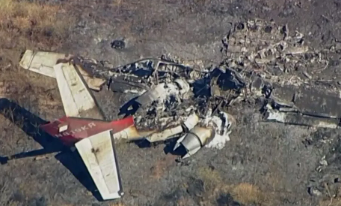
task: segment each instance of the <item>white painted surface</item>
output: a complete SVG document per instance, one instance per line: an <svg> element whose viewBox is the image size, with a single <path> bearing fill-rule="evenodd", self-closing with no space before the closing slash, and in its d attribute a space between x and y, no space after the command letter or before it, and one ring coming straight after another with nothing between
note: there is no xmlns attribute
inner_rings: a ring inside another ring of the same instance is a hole
<svg viewBox="0 0 341 206"><path fill-rule="evenodd" d="M101 195L104 200L120 198L122 194L119 193L122 191L119 179L118 172L117 163L114 154L113 146L110 131L107 131L100 133L84 139L76 143L76 147L96 186Z"/></svg>
<svg viewBox="0 0 341 206"><path fill-rule="evenodd" d="M57 80L58 86L65 112L67 116L80 117L80 112L92 109L96 106L95 102L85 84L82 80L80 76L77 72L73 65L66 63L59 63L53 67L55 71L55 75Z"/></svg>
<svg viewBox="0 0 341 206"><path fill-rule="evenodd" d="M55 78L55 73L53 67L57 62L60 59L65 59L66 55L61 53L48 52L38 51L26 50L19 64L22 68L50 77Z"/></svg>

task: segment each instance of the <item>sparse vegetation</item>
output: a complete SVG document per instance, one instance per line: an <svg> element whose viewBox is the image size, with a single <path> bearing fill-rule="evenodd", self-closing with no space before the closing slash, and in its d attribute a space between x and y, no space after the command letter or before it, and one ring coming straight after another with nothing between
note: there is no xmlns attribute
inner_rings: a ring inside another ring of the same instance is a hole
<svg viewBox="0 0 341 206"><path fill-rule="evenodd" d="M204 182L205 192L202 203L206 203L214 201L220 197L220 199L226 197L227 199L230 194L233 199L233 201L237 202L243 205L253 205L251 204L269 206L276 205L275 200L278 199L278 195L275 193L263 191L256 185L244 182L239 184L229 184L224 181L223 180L219 172L215 170L206 167L198 169L198 177Z"/></svg>
<svg viewBox="0 0 341 206"><path fill-rule="evenodd" d="M204 182L205 190L208 191L212 191L216 188L222 183L222 179L221 176L218 171L212 169L207 167L203 167L198 169L198 175Z"/></svg>
<svg viewBox="0 0 341 206"><path fill-rule="evenodd" d="M8 48L19 47L25 47L34 41L40 47L52 47L60 44L63 39L67 36L67 32L70 26L74 23L74 19L68 15L62 15L65 11L61 5L43 4L38 2L25 0L18 1L12 0L0 0L0 33L2 44L0 47Z"/></svg>
<svg viewBox="0 0 341 206"><path fill-rule="evenodd" d="M236 185L232 188L231 189L230 193L235 200L241 203L246 205L253 204L260 205L258 204L264 203L265 199L264 193L256 186L248 183L243 183Z"/></svg>
<svg viewBox="0 0 341 206"><path fill-rule="evenodd" d="M128 206L126 205L121 202L117 202L117 203L110 204L110 206Z"/></svg>
<svg viewBox="0 0 341 206"><path fill-rule="evenodd" d="M0 77L0 98L7 98L27 107L32 104L35 103L44 110L49 110L49 109L60 105L61 101L60 99L59 92L56 88L56 82L54 81L51 82L51 78L45 77L38 74L33 73L26 71L23 69L17 68L12 66L12 67L5 71L1 71L1 66L0 71L2 74ZM27 99L30 99L30 102L27 102ZM16 80L20 79L20 81Z"/></svg>

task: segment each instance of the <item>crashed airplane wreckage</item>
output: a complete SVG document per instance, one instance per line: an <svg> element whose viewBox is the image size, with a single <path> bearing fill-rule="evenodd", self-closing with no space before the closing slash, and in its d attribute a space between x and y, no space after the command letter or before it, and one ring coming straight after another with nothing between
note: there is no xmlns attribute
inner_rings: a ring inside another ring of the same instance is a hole
<svg viewBox="0 0 341 206"><path fill-rule="evenodd" d="M172 77L166 74L159 73L156 79L157 85L144 76L132 75L129 79L129 74L116 70L117 76L113 75L109 78L107 71L103 70L102 76L96 77L85 68L82 59L74 57L66 60L65 55L46 52L35 52L27 50L19 63L21 67L55 78L57 82L66 116L39 127L52 136L58 138L66 145L76 148L81 157L101 195L104 200L120 198L123 194L113 141L122 139L130 141L145 139L151 142L165 141L171 138L179 137L174 149L181 147L186 150L185 158L194 154L204 146L222 148L229 139L232 117L218 108L210 109L205 99L197 102L199 110L190 101L194 94L191 94L191 87L187 80L176 76ZM105 121L105 116L98 106L89 88L99 91L106 84L111 88L116 80L124 81L129 86L126 91L134 94L139 93L138 97L134 98L125 105L125 115L122 119L111 121ZM138 76L147 82L143 88L135 88L132 80L135 76L135 83ZM141 72L138 68L136 72ZM86 62L92 65L94 63Z"/></svg>
<svg viewBox="0 0 341 206"><path fill-rule="evenodd" d="M192 72L190 68L179 64L164 60L150 59L142 60L127 66L118 68L110 69L100 65L96 61L68 55L46 52L35 52L28 50L24 54L20 63L20 66L26 69L55 78L54 67L62 62L73 65L78 71L90 89L97 91L101 90L105 86L115 92L129 93L133 94L131 100L121 107L121 113L126 117L133 115L135 124L132 126L113 135L114 139L119 140L121 139L131 141L145 139L151 142L156 142L168 140L168 139L178 137L178 141L174 149L183 146L187 152L183 158L189 157L198 151L202 146L221 148L229 138L231 126L234 121L233 117L220 109L216 99L210 100L206 97L199 97L206 95L208 89L197 85L198 91L193 91L193 84L207 84L207 72L202 72L196 71ZM191 81L199 78L203 78L199 81Z"/></svg>
<svg viewBox="0 0 341 206"><path fill-rule="evenodd" d="M57 79L66 115L85 118L94 117L91 111L94 107L86 107L87 100L93 101L90 90L88 94L88 100L81 93L81 88L88 88L94 91L106 89L129 96L128 100L121 108L120 113L123 119L117 120L120 130L112 125L101 129L101 131L111 131L111 140L124 140L131 141L145 139L151 142L160 142L171 139L177 138L174 150L183 147L187 153L182 158L188 157L198 152L202 146L221 149L229 139L230 130L235 124L235 118L226 112L226 107L245 101L259 99L264 103L261 110L265 120L307 126L336 128L340 127L340 119L341 115L337 108L341 104L339 92L336 88L332 90L325 85L317 84L312 74L320 72L328 66L328 62L324 57L323 52L310 51L304 40L304 36L298 32L290 36L288 26L278 26L273 22L267 22L256 20L234 24L234 29L224 38L223 43L227 55L225 60L220 65L197 69L181 60L177 60L173 57L167 57L143 59L120 67L115 67L107 62L95 60L73 55L67 55L58 53L26 50L20 62L20 66L25 69ZM89 156L89 151L94 151L91 155L96 157L98 150L91 147L91 140L86 143L84 139L100 140L100 137L93 137L99 132L93 132L73 141L83 157ZM73 70L77 71L79 78L83 80L83 87L68 89L73 87L72 78L66 76L59 72L61 67L65 67L64 74ZM57 133L49 133L57 137L64 136L76 137L71 133L65 133L68 124L64 122ZM96 169L91 168L91 163L86 164L94 179L103 169L100 162ZM105 147L108 155L114 146L108 143ZM95 184L104 185L106 181L102 178ZM101 193L108 194L108 190L103 185ZM124 128L119 122L123 120L127 121ZM67 102L71 102L75 106L70 107ZM107 199L118 196L107 195ZM297 72L299 66L301 71Z"/></svg>

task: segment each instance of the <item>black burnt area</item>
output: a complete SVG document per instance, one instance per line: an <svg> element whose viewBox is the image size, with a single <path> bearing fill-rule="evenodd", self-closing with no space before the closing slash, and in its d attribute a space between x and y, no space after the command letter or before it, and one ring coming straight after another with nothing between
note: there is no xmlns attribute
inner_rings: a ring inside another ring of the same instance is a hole
<svg viewBox="0 0 341 206"><path fill-rule="evenodd" d="M221 193L216 201L217 205L220 206L246 206L234 200L232 196L230 194L222 193Z"/></svg>
<svg viewBox="0 0 341 206"><path fill-rule="evenodd" d="M225 91L228 90L238 90L245 87L246 85L243 79L238 75L236 71L230 69L226 69L226 70L227 71L223 72L218 68L217 68L213 70L210 75L211 78L217 78L217 81L215 82L220 88L221 89Z"/></svg>
<svg viewBox="0 0 341 206"><path fill-rule="evenodd" d="M208 74L202 78L195 81L192 85L195 98L200 97L211 97L211 85L214 84L218 85L220 89L225 91L230 90L239 90L245 86L243 79L238 76L233 70L226 70L226 72L224 72L220 69L219 68L215 68Z"/></svg>
<svg viewBox="0 0 341 206"><path fill-rule="evenodd" d="M270 26L266 26L264 29L265 32L267 33L271 33L272 29L272 27Z"/></svg>
<svg viewBox="0 0 341 206"><path fill-rule="evenodd" d="M111 48L119 50L124 49L126 46L125 42L123 41L125 40L115 40L111 42Z"/></svg>
<svg viewBox="0 0 341 206"><path fill-rule="evenodd" d="M167 101L165 103L166 108L165 112L171 112L175 114L173 115L177 115L174 113L176 113L175 111L178 107L180 103L175 96L171 95Z"/></svg>
<svg viewBox="0 0 341 206"><path fill-rule="evenodd" d="M151 75L154 71L154 62L152 61L140 61L142 62L137 62L126 65L122 67L112 69L111 71L113 72L120 73L131 74L135 75L139 77L147 77Z"/></svg>
<svg viewBox="0 0 341 206"><path fill-rule="evenodd" d="M142 91L143 90L147 88L145 87L147 86L143 85L147 83L146 80L137 77L131 76L119 75L115 77L111 77L107 83L107 86L111 91L116 92L124 93L128 90Z"/></svg>
<svg viewBox="0 0 341 206"><path fill-rule="evenodd" d="M209 83L210 79L209 78L206 78L196 81L192 84L193 88L193 92L195 96L194 96L195 98L202 97L207 97L211 96L211 93Z"/></svg>
<svg viewBox="0 0 341 206"><path fill-rule="evenodd" d="M116 73L117 75L122 74L129 74L134 75L142 79L147 79L150 77L156 77L161 81L164 79L171 77L175 78L182 77L186 78L190 78L190 74L193 70L192 68L181 65L170 61L166 62L159 62L157 66L158 59L151 59L149 60L140 60L136 62L121 67L110 69L110 71ZM172 67L176 69L174 71L171 71L167 69L167 65ZM113 77L111 78L115 78L117 77Z"/></svg>
<svg viewBox="0 0 341 206"><path fill-rule="evenodd" d="M245 27L244 23L239 23L237 24L236 25L236 29L239 30L243 30Z"/></svg>

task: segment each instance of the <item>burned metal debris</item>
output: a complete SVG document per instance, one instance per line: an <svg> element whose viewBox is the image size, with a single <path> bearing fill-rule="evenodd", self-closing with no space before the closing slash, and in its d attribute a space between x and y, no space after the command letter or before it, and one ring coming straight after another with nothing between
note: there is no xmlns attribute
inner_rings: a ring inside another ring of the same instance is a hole
<svg viewBox="0 0 341 206"><path fill-rule="evenodd" d="M86 70L95 76L106 80L108 88L115 92L131 93L136 96L121 108L129 108L129 110L121 110L122 114L135 116L137 131L149 131L145 138L151 142L162 141L172 138L179 138L175 147L184 146L188 152L186 157L193 154L205 145L209 147L219 147L212 145L227 141L231 125L234 121L232 116L222 111L222 107L242 102L248 99L261 99L264 103L262 110L265 120L306 126L339 128L341 113L338 108L341 103L338 89L327 88L322 85L317 85L313 75L322 71L329 65L325 52L312 50L306 41L304 35L297 31L291 33L287 25L280 26L273 22L267 22L256 19L245 22L236 23L233 29L224 39L226 58L220 65L198 69L198 66L192 66L176 57L162 56L162 58L144 59L116 68L105 68L105 64L97 63L93 64L84 59L78 59Z"/></svg>
<svg viewBox="0 0 341 206"><path fill-rule="evenodd" d="M297 31L291 33L287 25L280 26L273 22L268 22L256 19L235 24L234 29L225 37L223 42L226 50L227 57L224 63L226 67L237 72L243 79L246 84L246 90L242 91L238 101L239 102L247 98L259 98L263 99L264 105L262 109L265 120L273 121L290 124L318 127L339 128L341 113L340 109L340 91L337 85L329 84L326 85L320 84L316 74L320 73L328 67L329 63L327 57L328 51L317 51L309 47L305 39L304 35Z"/></svg>
<svg viewBox="0 0 341 206"><path fill-rule="evenodd" d="M212 147L221 148L229 139L228 135L230 130L233 118L228 114L222 111L219 107L223 102L229 102L238 95L231 95L246 86L242 78L233 70L217 68L212 68L201 71L172 61L160 59L145 59L117 68L105 68L104 65L93 60L84 59L85 58L74 58L73 62L80 64L83 69L97 78L106 79L107 88L115 92L120 92L132 95L131 100L121 107L120 114L124 116L134 115L135 121L135 126L113 136L117 139L121 139L134 140L143 138L151 142L165 141L171 138L179 138L178 142L174 149L182 146L186 149L187 153L184 157L188 157L197 152L202 146L209 145ZM215 89L220 90L222 95L217 95ZM231 94L228 97L224 92Z"/></svg>
<svg viewBox="0 0 341 206"><path fill-rule="evenodd" d="M297 31L291 32L287 25L278 25L274 22L268 22L257 19L235 24L233 31L226 36L223 41L224 43L227 56L226 62L229 67L250 69L267 70L287 73L298 69L313 72L319 71L328 65L328 61L326 61L321 52L314 51L310 51L303 34Z"/></svg>
<svg viewBox="0 0 341 206"><path fill-rule="evenodd" d="M285 123L317 127L328 127L335 128L339 127L341 112L338 108L341 103L339 88L317 84L318 80L313 75L321 72L329 66L325 51L316 51L309 47L303 35L297 31L290 33L287 25L280 26L273 22L262 21L257 19L235 24L234 30L230 32L223 41L226 51L227 57L219 66L207 68L199 71L187 65L182 65L180 61L172 61L170 57L166 63L161 60L155 60L146 64L146 60L124 67L130 71L145 70L141 65L149 65L149 74L145 76L148 92L144 93L151 101L151 95L155 99L160 99L162 103L153 104L149 101L141 105L152 105L146 114L138 114L144 117L142 122L147 122L148 114L154 120L164 116L174 117L170 122L184 121L182 117L187 116L194 111L202 120L209 109L216 108L221 104L233 106L234 103L239 103L247 99L262 99L264 103L263 112L265 120L274 121ZM182 87L175 83L179 79L183 82L187 82L184 92L180 93ZM189 108L188 105L197 105L194 110L188 109L187 114L183 108ZM151 85L164 85L162 92ZM167 65L163 68L159 67L160 62ZM158 91L164 95L157 97ZM183 143L190 149L189 143ZM164 94L170 94L168 99ZM155 108L165 108L159 111ZM179 140L186 139L184 135ZM159 125L166 126L167 122ZM195 131L199 130L195 126Z"/></svg>
<svg viewBox="0 0 341 206"><path fill-rule="evenodd" d="M223 44L226 54L225 60L218 65L205 68L201 62L187 62L179 58L164 55L160 58L148 58L139 60L123 66L115 67L108 62L95 60L77 56L73 56L63 59L77 65L87 83L92 90L108 89L115 92L130 94L131 100L122 105L120 115L125 116L134 115L136 125L114 135L114 138L132 140L144 138L151 142L163 141L173 138L178 138L175 148L184 147L187 152L186 157L195 154L202 146L221 148L229 138L231 127L235 122L234 118L224 111L224 107L252 99L260 99L264 102L262 110L265 120L293 124L318 127L327 127L338 128L341 112L338 108L341 103L339 89L316 84L317 80L314 75L326 69L328 65L325 51L316 51L310 48L303 34L297 31L291 32L287 25L278 25L274 22L268 22L259 19L236 23L233 30L223 39ZM38 66L39 61L31 54L33 61ZM27 63L25 68L31 67Z"/></svg>

